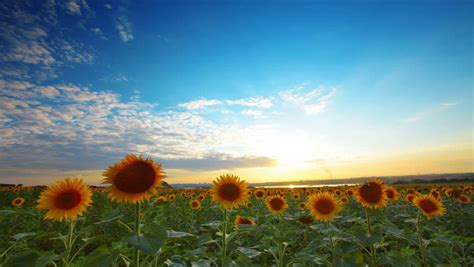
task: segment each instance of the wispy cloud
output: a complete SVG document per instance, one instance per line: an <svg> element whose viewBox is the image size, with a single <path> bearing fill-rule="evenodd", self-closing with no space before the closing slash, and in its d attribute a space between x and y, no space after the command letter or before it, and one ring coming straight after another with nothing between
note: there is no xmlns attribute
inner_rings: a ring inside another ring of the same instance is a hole
<svg viewBox="0 0 474 267"><path fill-rule="evenodd" d="M403 122L406 123L412 123L421 121L433 116L439 113L452 108L455 107L461 103L458 101L454 101L452 102L445 102L441 103L436 106L426 110L418 112L409 117L404 119Z"/></svg>
<svg viewBox="0 0 474 267"><path fill-rule="evenodd" d="M222 102L218 100L214 99L207 99L201 98L203 99L200 99L184 103L179 104L178 107L181 107L190 110L195 110L217 105L221 104Z"/></svg>
<svg viewBox="0 0 474 267"><path fill-rule="evenodd" d="M82 15L81 11L81 7L80 6L76 1L77 0L69 0L66 4L66 9L68 13L78 15Z"/></svg>
<svg viewBox="0 0 474 267"><path fill-rule="evenodd" d="M134 38L133 32L132 29L132 25L128 18L125 14L121 13L118 17L116 25L116 28L119 34L120 38L123 42L127 42L133 40Z"/></svg>
<svg viewBox="0 0 474 267"><path fill-rule="evenodd" d="M39 82L53 79L61 75L63 69L74 67L74 64L63 64L67 63L91 63L94 59L93 53L83 45L82 41L74 37L68 37L63 34L66 27L59 19L63 17L60 12L81 15L75 25L80 28L92 12L85 0L75 0L66 2L44 1L38 2L34 9L26 2L13 1L2 6L2 18L4 18L0 24L0 61L2 65L0 69L0 77L4 79L18 79Z"/></svg>
<svg viewBox="0 0 474 267"><path fill-rule="evenodd" d="M260 97L256 97L252 98L243 99L231 100L226 100L226 104L227 103L231 105L238 105L250 107L267 108L268 108L272 107L273 103L272 103L271 99Z"/></svg>
<svg viewBox="0 0 474 267"><path fill-rule="evenodd" d="M335 88L329 89L322 87L307 91L304 86L301 86L296 88L280 92L280 96L283 101L297 106L304 110L308 115L315 115L320 113L324 111L328 106L330 102L335 95L337 90Z"/></svg>
<svg viewBox="0 0 474 267"><path fill-rule="evenodd" d="M241 113L246 116L248 116L256 118L261 118L263 116L263 112L259 110L247 109L248 110L243 110Z"/></svg>

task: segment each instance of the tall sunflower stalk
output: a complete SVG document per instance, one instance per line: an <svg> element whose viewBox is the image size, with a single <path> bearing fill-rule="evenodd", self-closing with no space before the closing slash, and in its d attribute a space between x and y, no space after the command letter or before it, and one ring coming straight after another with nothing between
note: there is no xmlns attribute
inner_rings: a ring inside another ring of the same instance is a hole
<svg viewBox="0 0 474 267"><path fill-rule="evenodd" d="M212 201L219 204L223 210L223 218L222 241L222 265L224 265L227 254L227 249L228 245L227 240L227 232L228 210L229 209L237 208L241 205L245 205L249 196L248 193L248 183L237 176L226 174L219 177L214 181L210 191L212 197Z"/></svg>

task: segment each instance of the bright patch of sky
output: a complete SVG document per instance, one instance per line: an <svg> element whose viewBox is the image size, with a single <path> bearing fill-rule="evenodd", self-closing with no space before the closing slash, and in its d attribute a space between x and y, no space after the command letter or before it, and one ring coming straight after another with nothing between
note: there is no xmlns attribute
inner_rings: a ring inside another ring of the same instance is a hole
<svg viewBox="0 0 474 267"><path fill-rule="evenodd" d="M409 2L280 2L112 1L7 1L0 4L0 182L43 183L64 175L86 175L92 183L100 181L100 171L129 153L147 154L162 163L172 182L211 181L218 173L231 172L242 175L250 181L330 178L370 175L473 171L473 87L473 5L471 1ZM400 162L405 157L421 163L416 166Z"/></svg>

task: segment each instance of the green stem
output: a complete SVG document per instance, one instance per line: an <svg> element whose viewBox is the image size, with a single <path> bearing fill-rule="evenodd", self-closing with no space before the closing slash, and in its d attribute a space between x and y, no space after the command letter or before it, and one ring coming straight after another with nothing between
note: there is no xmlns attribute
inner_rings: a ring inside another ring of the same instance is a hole
<svg viewBox="0 0 474 267"><path fill-rule="evenodd" d="M138 202L136 203L135 212L135 233L138 237L140 234L140 202ZM137 247L134 250L134 265L135 267L139 267L140 261L140 253Z"/></svg>
<svg viewBox="0 0 474 267"><path fill-rule="evenodd" d="M367 228L367 232L370 238L372 236L372 232L371 217L370 211L367 207L365 210L366 210ZM372 262L372 266L376 266L376 250L373 244L371 242L370 247L370 257Z"/></svg>
<svg viewBox="0 0 474 267"><path fill-rule="evenodd" d="M418 213L416 227L418 235L419 243L419 247L421 251L422 265L423 266L427 266L426 257L426 248L423 242L421 229L420 226L421 215L422 214Z"/></svg>
<svg viewBox="0 0 474 267"><path fill-rule="evenodd" d="M227 232L227 209L224 209L223 214L223 226L222 243L222 261L221 263L223 267L224 265L224 264L226 256L227 244L226 240Z"/></svg>
<svg viewBox="0 0 474 267"><path fill-rule="evenodd" d="M328 236L330 241L331 249L332 256L331 254L332 261L332 265L335 267L336 265L336 255L335 246L334 244L332 235L329 232ZM327 226L329 229L329 223L328 221Z"/></svg>
<svg viewBox="0 0 474 267"><path fill-rule="evenodd" d="M66 251L65 266L69 266L71 258L70 260L70 256L71 254L73 243L73 239L74 225L74 221L70 220L72 221L69 221L69 229L67 239L66 247Z"/></svg>

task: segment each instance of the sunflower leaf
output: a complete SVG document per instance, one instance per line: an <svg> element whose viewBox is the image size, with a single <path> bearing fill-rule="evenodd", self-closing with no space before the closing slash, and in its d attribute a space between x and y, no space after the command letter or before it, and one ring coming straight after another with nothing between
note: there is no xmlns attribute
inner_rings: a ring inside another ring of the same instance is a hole
<svg viewBox="0 0 474 267"><path fill-rule="evenodd" d="M139 234L141 235L131 234L127 235L124 239L125 242L134 247L137 248L145 253L153 255L157 253L165 242L167 237L167 231L161 228L157 228L155 232L151 233Z"/></svg>

